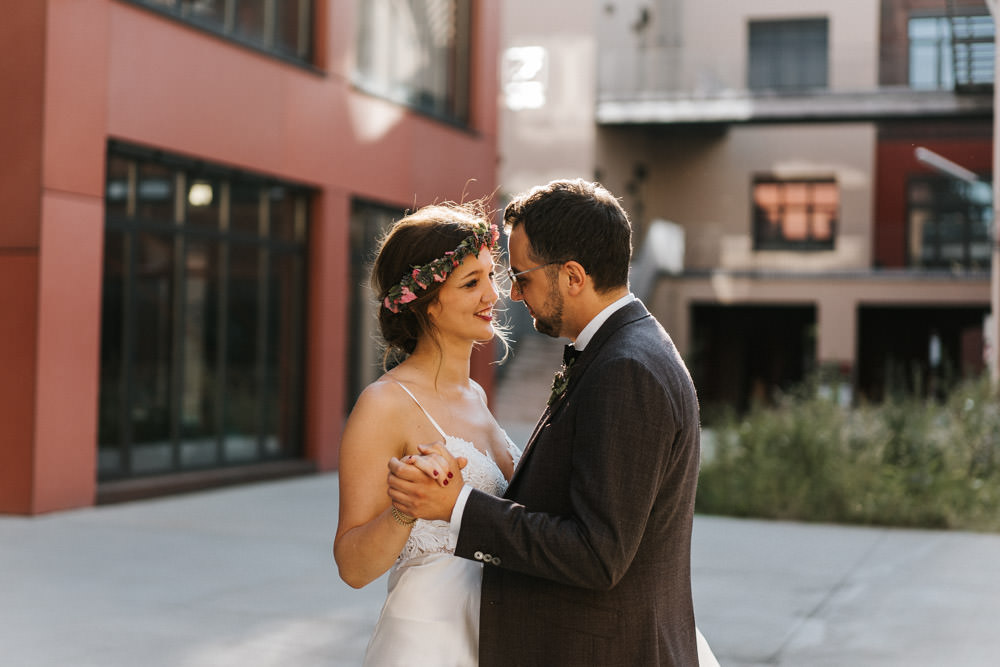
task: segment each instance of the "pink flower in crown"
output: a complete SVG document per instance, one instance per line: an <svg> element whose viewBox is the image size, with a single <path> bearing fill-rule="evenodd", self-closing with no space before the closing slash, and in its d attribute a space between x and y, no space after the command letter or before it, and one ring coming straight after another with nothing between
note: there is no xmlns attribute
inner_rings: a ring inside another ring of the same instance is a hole
<svg viewBox="0 0 1000 667"><path fill-rule="evenodd" d="M399 311L397 305L391 301L389 297L387 296L384 301L383 304L386 309L393 313L398 313Z"/></svg>
<svg viewBox="0 0 1000 667"><path fill-rule="evenodd" d="M405 285L401 287L401 295L398 300L400 304L404 304L408 303L417 299L417 296Z"/></svg>
<svg viewBox="0 0 1000 667"><path fill-rule="evenodd" d="M442 270L441 272L433 274L433 278L435 282L440 282L442 283L446 281L447 277L446 273Z"/></svg>
<svg viewBox="0 0 1000 667"><path fill-rule="evenodd" d="M500 234L499 230L496 224L492 224L490 228L491 234L491 240L490 245L495 245L499 238Z"/></svg>
<svg viewBox="0 0 1000 667"><path fill-rule="evenodd" d="M411 275L415 283L422 289L426 289L427 285L421 278L420 269L414 268Z"/></svg>

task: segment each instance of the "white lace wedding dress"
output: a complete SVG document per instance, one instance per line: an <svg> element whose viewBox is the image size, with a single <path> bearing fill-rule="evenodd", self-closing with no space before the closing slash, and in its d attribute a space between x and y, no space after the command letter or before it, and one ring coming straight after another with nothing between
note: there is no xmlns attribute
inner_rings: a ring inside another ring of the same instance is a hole
<svg viewBox="0 0 1000 667"><path fill-rule="evenodd" d="M389 573L388 594L366 652L363 667L473 667L478 664L479 619L481 592L482 563L453 556L454 546L448 522L417 520L401 553ZM462 473L464 482L492 495L503 495L508 484L496 463L467 440L446 434L406 387L400 384L421 409L444 440L451 455L467 457L468 462ZM697 633L700 667L718 667L719 663L699 629ZM516 467L521 452L508 437L507 447Z"/></svg>
<svg viewBox="0 0 1000 667"><path fill-rule="evenodd" d="M364 667L469 667L478 664L478 645L482 563L453 556L454 546L448 522L418 520L389 575L388 594L365 656ZM506 491L507 481L496 464L469 441L445 434L431 416L423 411L444 440L451 455L467 457L468 462L462 473L464 482L492 495L501 495ZM507 437L507 448L516 465L521 452Z"/></svg>

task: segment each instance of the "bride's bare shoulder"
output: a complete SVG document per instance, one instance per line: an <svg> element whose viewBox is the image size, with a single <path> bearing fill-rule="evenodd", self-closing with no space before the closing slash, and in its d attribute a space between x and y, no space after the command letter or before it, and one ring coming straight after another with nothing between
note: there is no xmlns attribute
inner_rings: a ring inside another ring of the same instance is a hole
<svg viewBox="0 0 1000 667"><path fill-rule="evenodd" d="M367 416L375 412L380 413L387 419L408 407L412 400L405 392L399 383L387 375L383 375L365 388L359 396L352 411L352 415L357 412L361 412Z"/></svg>

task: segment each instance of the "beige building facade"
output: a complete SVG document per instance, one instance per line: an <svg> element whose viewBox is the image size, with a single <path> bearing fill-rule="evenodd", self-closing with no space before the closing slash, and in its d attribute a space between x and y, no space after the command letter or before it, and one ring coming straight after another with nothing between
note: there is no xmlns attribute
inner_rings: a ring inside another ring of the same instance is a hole
<svg viewBox="0 0 1000 667"><path fill-rule="evenodd" d="M671 333L691 367L704 403L746 407L821 370L855 396L877 399L896 389L926 391L983 370L990 297L992 210L993 23L985 3L936 0L849 0L845 2L770 0L734 3L717 0L624 0L592 3L552 18L557 30L550 34L531 3L515 2L505 10L504 49L534 47L542 66L502 72L504 91L534 83L534 106L507 102L500 115L501 185L509 192L564 175L597 178L623 199L637 229L633 286ZM670 260L670 249L645 246L683 243L682 260Z"/></svg>

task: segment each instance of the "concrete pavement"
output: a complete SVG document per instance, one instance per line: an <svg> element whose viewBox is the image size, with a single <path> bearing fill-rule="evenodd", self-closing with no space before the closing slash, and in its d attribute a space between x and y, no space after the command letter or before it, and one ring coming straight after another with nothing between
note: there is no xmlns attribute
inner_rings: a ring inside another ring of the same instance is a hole
<svg viewBox="0 0 1000 667"><path fill-rule="evenodd" d="M185 667L358 665L385 592L384 579L356 591L339 581L330 551L337 518L337 475L329 474L28 518L0 516L0 663L14 667ZM854 666L995 666L1000 648L1000 535L810 525L701 516L696 518L693 549L693 578L698 622L723 665Z"/></svg>

